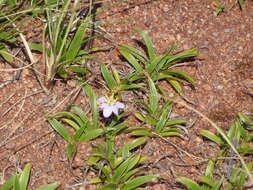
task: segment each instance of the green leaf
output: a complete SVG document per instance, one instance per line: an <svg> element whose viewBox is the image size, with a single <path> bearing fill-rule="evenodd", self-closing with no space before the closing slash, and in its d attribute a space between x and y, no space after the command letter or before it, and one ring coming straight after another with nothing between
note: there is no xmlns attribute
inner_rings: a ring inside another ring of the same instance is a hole
<svg viewBox="0 0 253 190"><path fill-rule="evenodd" d="M157 124L156 123L155 131L159 133L162 131L165 126L166 122L167 121L172 109L172 104L171 102L167 102L163 108L162 111L161 115Z"/></svg>
<svg viewBox="0 0 253 190"><path fill-rule="evenodd" d="M63 118L62 120L61 118L61 121L66 123L72 127L76 130L79 130L80 128L80 127L76 122L72 120L67 118Z"/></svg>
<svg viewBox="0 0 253 190"><path fill-rule="evenodd" d="M58 134L62 136L67 142L69 142L71 138L68 131L66 130L62 124L55 119L53 118L48 118L48 121L56 132L58 132Z"/></svg>
<svg viewBox="0 0 253 190"><path fill-rule="evenodd" d="M124 91L125 90L138 89L143 88L143 87L137 84L121 84L119 88L119 90Z"/></svg>
<svg viewBox="0 0 253 190"><path fill-rule="evenodd" d="M155 113L157 112L159 97L158 99L158 93L156 89L155 85L152 79L148 78L148 82L150 91L149 98L149 104L150 104L149 106L153 115Z"/></svg>
<svg viewBox="0 0 253 190"><path fill-rule="evenodd" d="M200 133L201 135L212 141L216 143L220 146L224 145L224 141L222 139L211 132L207 130L201 130Z"/></svg>
<svg viewBox="0 0 253 190"><path fill-rule="evenodd" d="M110 73L106 66L104 65L106 64L102 64L100 65L101 67L101 71L104 78L106 82L106 83L108 86L110 90L114 90L116 87L116 82L113 77Z"/></svg>
<svg viewBox="0 0 253 190"><path fill-rule="evenodd" d="M9 190L13 187L15 179L17 174L13 176L8 179L0 188L0 190Z"/></svg>
<svg viewBox="0 0 253 190"><path fill-rule="evenodd" d="M14 184L14 190L21 190L20 184L19 181L19 176L17 175L15 175Z"/></svg>
<svg viewBox="0 0 253 190"><path fill-rule="evenodd" d="M128 50L131 54L144 64L146 64L147 60L148 61L145 55L144 55L137 49L131 46L127 45L122 45L122 48L124 48Z"/></svg>
<svg viewBox="0 0 253 190"><path fill-rule="evenodd" d="M81 47L81 45L83 42L84 35L86 31L88 28L89 24L87 19L86 18L85 22L80 25L76 33L75 34L75 35L69 46L68 50L66 54L66 60L70 60L75 58L77 55Z"/></svg>
<svg viewBox="0 0 253 190"><path fill-rule="evenodd" d="M84 123L88 122L89 120L85 113L80 107L73 105L72 104L71 108L80 118Z"/></svg>
<svg viewBox="0 0 253 190"><path fill-rule="evenodd" d="M127 172L127 169L130 163L131 158L129 158L125 160L115 171L114 175L112 176L112 180L113 182L117 182L125 175L123 175L126 170Z"/></svg>
<svg viewBox="0 0 253 190"><path fill-rule="evenodd" d="M117 185L115 184L108 184L106 185L105 185L101 187L94 189L97 190L116 190L117 189Z"/></svg>
<svg viewBox="0 0 253 190"><path fill-rule="evenodd" d="M212 179L213 177L212 173L214 168L214 161L213 160L209 160L208 164L206 168L205 175L206 176Z"/></svg>
<svg viewBox="0 0 253 190"><path fill-rule="evenodd" d="M83 126L84 124L84 122L76 115L70 112L60 112L53 114L52 117L66 117L72 119L78 123L79 127Z"/></svg>
<svg viewBox="0 0 253 190"><path fill-rule="evenodd" d="M75 154L77 150L77 147L75 143L73 144L69 143L67 146L67 155L69 160L71 160Z"/></svg>
<svg viewBox="0 0 253 190"><path fill-rule="evenodd" d="M166 122L165 126L168 127L166 126L171 126L180 124L184 124L188 121L184 120L170 120Z"/></svg>
<svg viewBox="0 0 253 190"><path fill-rule="evenodd" d="M156 57L155 52L153 46L153 44L146 32L143 32L145 31L139 29L135 29L135 31L139 33L142 37L144 39L145 45L147 49L149 58L151 61Z"/></svg>
<svg viewBox="0 0 253 190"><path fill-rule="evenodd" d="M179 136L177 137L183 136L178 132L159 132L159 135L163 137Z"/></svg>
<svg viewBox="0 0 253 190"><path fill-rule="evenodd" d="M152 180L153 179L160 177L157 175L150 175L148 176L141 176L134 179L130 181L125 183L125 184L122 188L122 190L131 190L136 188Z"/></svg>
<svg viewBox="0 0 253 190"><path fill-rule="evenodd" d="M30 173L31 168L31 164L26 164L19 178L20 189L23 190L27 190L28 184Z"/></svg>
<svg viewBox="0 0 253 190"><path fill-rule="evenodd" d="M162 73L175 76L179 77L186 80L191 83L194 83L195 82L193 78L191 76L184 72L177 70L165 70L167 71L163 71Z"/></svg>
<svg viewBox="0 0 253 190"><path fill-rule="evenodd" d="M176 91L178 93L181 95L182 95L182 91L183 93L182 88L179 82L175 80L168 80L168 81L171 85Z"/></svg>
<svg viewBox="0 0 253 190"><path fill-rule="evenodd" d="M69 66L68 69L68 71L81 74L85 74L89 73L88 70L79 66Z"/></svg>
<svg viewBox="0 0 253 190"><path fill-rule="evenodd" d="M121 48L120 46L119 51L124 57L135 69L138 73L142 73L144 71L140 64L138 62L132 54L131 56L131 52L128 52L130 51L122 47Z"/></svg>
<svg viewBox="0 0 253 190"><path fill-rule="evenodd" d="M85 92L89 97L90 98L90 102L92 113L92 117L93 127L96 128L97 128L98 124L98 120L99 114L97 104L97 96L90 85L85 85L83 88Z"/></svg>
<svg viewBox="0 0 253 190"><path fill-rule="evenodd" d="M35 190L54 190L58 188L60 184L60 183L55 182L55 183L45 185L38 188Z"/></svg>
<svg viewBox="0 0 253 190"><path fill-rule="evenodd" d="M195 182L187 178L183 177L178 177L177 180L183 184L189 189L187 190L202 190L200 186Z"/></svg>
<svg viewBox="0 0 253 190"><path fill-rule="evenodd" d="M210 187L214 187L216 185L214 181L208 177L206 176L201 176L200 178L201 182L202 182L210 186Z"/></svg>
<svg viewBox="0 0 253 190"><path fill-rule="evenodd" d="M8 62L12 63L14 61L13 57L8 51L6 48L0 50L0 55Z"/></svg>
<svg viewBox="0 0 253 190"><path fill-rule="evenodd" d="M30 49L41 52L42 53L43 52L43 48L42 44L36 43L29 43L28 45Z"/></svg>
<svg viewBox="0 0 253 190"><path fill-rule="evenodd" d="M145 143L146 143L146 142L148 138L144 137L141 137L137 138L130 142L123 145L123 147L118 151L118 155L120 155L125 152L128 152L132 150ZM123 157L126 156L126 157L130 155L125 155L123 156L122 154Z"/></svg>
<svg viewBox="0 0 253 190"><path fill-rule="evenodd" d="M147 128L146 130L142 129L143 130L135 130L130 133L132 136L145 136L149 137L153 136L152 132L150 132Z"/></svg>
<svg viewBox="0 0 253 190"><path fill-rule="evenodd" d="M92 140L96 138L104 133L104 130L102 129L89 129L91 130L87 130L86 129L85 134L83 134L80 138L80 142L86 142L90 140Z"/></svg>

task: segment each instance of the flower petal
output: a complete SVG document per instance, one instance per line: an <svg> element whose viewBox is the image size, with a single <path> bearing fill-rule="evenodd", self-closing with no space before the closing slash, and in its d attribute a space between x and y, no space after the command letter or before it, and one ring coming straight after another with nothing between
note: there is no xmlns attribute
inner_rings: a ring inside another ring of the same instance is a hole
<svg viewBox="0 0 253 190"><path fill-rule="evenodd" d="M113 111L113 106L107 105L107 103L103 109L103 116L106 118L110 117Z"/></svg>
<svg viewBox="0 0 253 190"><path fill-rule="evenodd" d="M99 103L99 108L102 109L103 109L109 106L107 103L101 103L100 105Z"/></svg>
<svg viewBox="0 0 253 190"><path fill-rule="evenodd" d="M116 103L117 104L113 105L119 109L124 109L125 107L125 105L124 104L120 102L116 102Z"/></svg>
<svg viewBox="0 0 253 190"><path fill-rule="evenodd" d="M99 98L98 99L98 103L103 104L101 103L105 103L107 99L105 99L107 98L103 96Z"/></svg>
<svg viewBox="0 0 253 190"><path fill-rule="evenodd" d="M115 106L117 105L114 105L112 110L115 115L118 115L118 112L119 108L117 107Z"/></svg>

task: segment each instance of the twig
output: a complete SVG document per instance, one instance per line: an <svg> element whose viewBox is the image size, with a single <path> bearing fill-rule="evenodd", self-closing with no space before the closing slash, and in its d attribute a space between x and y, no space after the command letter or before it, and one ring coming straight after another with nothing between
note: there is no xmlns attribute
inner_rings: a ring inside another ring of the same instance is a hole
<svg viewBox="0 0 253 190"><path fill-rule="evenodd" d="M21 98L11 106L1 115L2 117L5 116L8 112L12 110L13 108L14 107L20 102L25 99L32 96L43 92L43 90L38 90L40 91L37 91L31 94L25 96Z"/></svg>

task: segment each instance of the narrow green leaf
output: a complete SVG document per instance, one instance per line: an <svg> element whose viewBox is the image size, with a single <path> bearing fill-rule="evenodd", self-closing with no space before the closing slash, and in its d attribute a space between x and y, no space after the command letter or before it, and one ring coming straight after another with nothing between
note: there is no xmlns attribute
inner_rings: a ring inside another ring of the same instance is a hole
<svg viewBox="0 0 253 190"><path fill-rule="evenodd" d="M175 76L179 77L186 80L191 83L194 83L195 82L193 78L189 75L186 73L182 71L176 70L166 70L162 72L162 73Z"/></svg>
<svg viewBox="0 0 253 190"><path fill-rule="evenodd" d="M8 62L12 63L14 61L13 57L8 51L6 48L0 50L0 55Z"/></svg>
<svg viewBox="0 0 253 190"><path fill-rule="evenodd" d="M142 37L144 40L146 48L147 48L149 59L152 61L155 57L156 56L155 53L153 46L153 44L149 37L147 33L142 30L138 29L135 29L135 31L139 33Z"/></svg>
<svg viewBox="0 0 253 190"><path fill-rule="evenodd" d="M155 113L157 112L159 97L158 99L158 93L156 89L155 85L152 79L148 78L148 82L150 91L149 98L149 104L150 104L149 106L153 115Z"/></svg>
<svg viewBox="0 0 253 190"><path fill-rule="evenodd" d="M188 121L184 120L170 120L166 122L165 126L168 127L166 126L171 126L180 124L184 124Z"/></svg>
<svg viewBox="0 0 253 190"><path fill-rule="evenodd" d="M162 131L165 126L166 122L167 121L172 109L172 106L171 102L167 102L163 108L162 111L161 115L157 124L156 123L155 131L159 133Z"/></svg>
<svg viewBox="0 0 253 190"><path fill-rule="evenodd" d="M148 63L146 62L148 61L146 56L142 54L139 50L131 46L127 45L122 45L122 48L124 48L128 50L130 53L131 51L131 54L144 64Z"/></svg>
<svg viewBox="0 0 253 190"><path fill-rule="evenodd" d="M19 181L19 176L17 175L15 175L14 184L14 190L21 190L20 184Z"/></svg>
<svg viewBox="0 0 253 190"><path fill-rule="evenodd" d="M43 52L43 48L42 44L36 43L29 43L28 45L30 49L41 52L42 53Z"/></svg>
<svg viewBox="0 0 253 190"><path fill-rule="evenodd" d="M67 146L67 155L69 160L71 160L75 154L77 150L77 147L75 143L73 144L69 143Z"/></svg>
<svg viewBox="0 0 253 190"><path fill-rule="evenodd" d="M106 82L106 83L108 86L110 90L114 90L116 87L116 82L113 77L110 73L106 66L104 65L106 64L100 64L101 68L101 71L104 78Z"/></svg>
<svg viewBox="0 0 253 190"><path fill-rule="evenodd" d="M200 178L201 182L204 182L202 183L209 185L207 186L214 187L216 185L214 181L208 177L206 176L201 176Z"/></svg>
<svg viewBox="0 0 253 190"><path fill-rule="evenodd" d="M143 69L136 59L132 54L131 56L131 52L130 52L126 49L121 47L120 46L119 51L124 57L135 69L138 73L142 73L144 71Z"/></svg>
<svg viewBox="0 0 253 190"><path fill-rule="evenodd" d="M125 160L115 171L114 175L112 176L112 180L113 182L117 182L125 175L123 175L124 173L127 169L130 163L131 158L129 158Z"/></svg>
<svg viewBox="0 0 253 190"><path fill-rule="evenodd" d="M80 107L73 105L72 104L71 108L80 118L84 123L88 122L89 120L85 113Z"/></svg>
<svg viewBox="0 0 253 190"><path fill-rule="evenodd" d="M62 120L61 118L61 121L66 123L72 127L76 130L78 130L80 127L76 122L72 120L67 118L63 118Z"/></svg>
<svg viewBox="0 0 253 190"><path fill-rule="evenodd" d="M14 182L17 174L13 176L8 179L0 188L0 190L9 190L14 186Z"/></svg>
<svg viewBox="0 0 253 190"><path fill-rule="evenodd" d="M147 130L135 130L130 133L132 136L145 136L149 137L153 136L152 132L151 132Z"/></svg>
<svg viewBox="0 0 253 190"><path fill-rule="evenodd" d="M93 129L85 131L85 135L84 133L80 138L80 142L88 142L86 141L92 140L96 138L104 133L104 130L102 129Z"/></svg>
<svg viewBox="0 0 253 190"><path fill-rule="evenodd" d="M71 138L68 131L66 130L62 124L55 119L53 118L48 118L48 121L56 132L58 132L58 134L62 136L67 142L69 142Z"/></svg>
<svg viewBox="0 0 253 190"><path fill-rule="evenodd" d="M83 87L83 88L85 92L89 97L90 98L90 102L92 113L92 123L94 128L97 128L98 126L98 120L99 114L97 104L97 96L90 85L87 85Z"/></svg>
<svg viewBox="0 0 253 190"><path fill-rule="evenodd" d="M168 137L179 136L177 137L183 136L178 132L160 132L159 135L163 137Z"/></svg>
<svg viewBox="0 0 253 190"><path fill-rule="evenodd" d="M183 91L181 86L179 82L175 80L168 80L168 81L171 85L176 91L178 93L179 93L181 96Z"/></svg>
<svg viewBox="0 0 253 190"><path fill-rule="evenodd" d="M189 189L187 190L202 190L200 186L195 182L187 178L183 177L178 177L177 180L183 184Z"/></svg>
<svg viewBox="0 0 253 190"><path fill-rule="evenodd" d="M69 60L70 60L76 57L81 47L81 45L83 42L84 35L86 31L88 28L89 24L87 18L78 28L77 32L76 32L74 37L69 46L68 50L66 54L66 59Z"/></svg>
<svg viewBox="0 0 253 190"><path fill-rule="evenodd" d="M222 139L211 132L207 130L201 130L200 133L201 135L214 142L221 146L224 145L224 141Z"/></svg>
<svg viewBox="0 0 253 190"><path fill-rule="evenodd" d="M84 124L84 122L76 115L70 112L60 112L53 114L52 117L57 117L55 118L62 117L64 118L65 117L72 119L77 123L78 123L79 127L83 126Z"/></svg>
<svg viewBox="0 0 253 190"><path fill-rule="evenodd" d="M131 190L136 188L154 179L160 177L157 175L151 175L147 176L141 176L134 179L128 182L126 182L122 189L123 190Z"/></svg>
<svg viewBox="0 0 253 190"><path fill-rule="evenodd" d="M138 89L143 88L143 87L137 84L121 84L119 88L119 90L124 91L125 90Z"/></svg>
<svg viewBox="0 0 253 190"><path fill-rule="evenodd" d="M27 190L29 178L30 176L31 164L26 164L19 178L20 189L23 190Z"/></svg>
<svg viewBox="0 0 253 190"><path fill-rule="evenodd" d="M209 177L211 180L213 178L212 171L213 173L214 165L214 161L213 160L209 160L207 167L206 166L205 176Z"/></svg>
<svg viewBox="0 0 253 190"><path fill-rule="evenodd" d="M54 183L45 185L38 188L35 190L53 190L57 189L60 185L61 184L56 182Z"/></svg>
<svg viewBox="0 0 253 190"><path fill-rule="evenodd" d="M117 185L115 184L106 184L108 185L103 185L105 186L97 188L94 190L116 190L117 189Z"/></svg>

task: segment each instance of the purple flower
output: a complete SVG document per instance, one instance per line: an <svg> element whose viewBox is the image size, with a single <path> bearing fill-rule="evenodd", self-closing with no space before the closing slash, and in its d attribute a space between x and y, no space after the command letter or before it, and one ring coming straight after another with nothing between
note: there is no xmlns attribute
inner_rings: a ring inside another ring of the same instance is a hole
<svg viewBox="0 0 253 190"><path fill-rule="evenodd" d="M115 99L114 98L113 94L112 96L108 97L103 96L99 98L98 99L99 109L100 107L103 111L103 116L106 118L110 117L112 114L113 112L116 115L118 115L119 111L119 109L122 109L126 106L123 103L119 102Z"/></svg>

